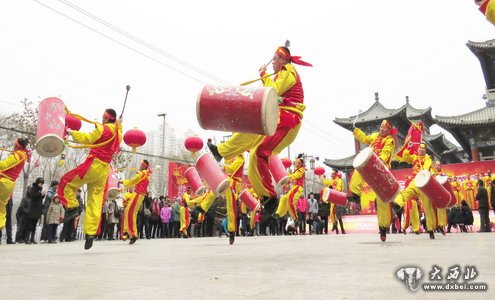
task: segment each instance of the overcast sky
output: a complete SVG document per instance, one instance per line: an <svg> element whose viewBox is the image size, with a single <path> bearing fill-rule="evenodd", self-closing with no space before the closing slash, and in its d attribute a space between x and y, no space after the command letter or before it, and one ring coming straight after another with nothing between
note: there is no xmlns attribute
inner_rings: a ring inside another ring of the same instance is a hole
<svg viewBox="0 0 495 300"><path fill-rule="evenodd" d="M457 115L482 107L485 86L479 62L464 44L469 40L484 41L494 37L495 27L487 22L471 0L428 0L282 1L119 1L7 0L0 7L0 106L2 112L20 111L20 100L27 97L35 102L51 96L60 97L72 111L92 119L99 118L106 107L113 107L120 113L127 83L132 86L125 112L125 128L156 129L162 121L156 113L167 112L167 120L179 133L190 128L205 138L215 136L219 138L226 133L203 131L196 121L195 105L198 93L205 84L235 85L257 77L259 67L271 58L276 47L290 39L292 55L299 55L315 67L297 67L303 82L307 107L301 131L291 148L291 155L302 152L325 158L341 158L353 154L353 135L332 122L335 117L348 117L374 104L374 92L380 92L380 102L388 108L397 108L404 104L406 95L410 96L410 103L417 108L432 107L433 115ZM83 12L89 13L109 26L100 23ZM138 39L153 47L155 51L138 42ZM123 34L109 28L122 29Z"/></svg>

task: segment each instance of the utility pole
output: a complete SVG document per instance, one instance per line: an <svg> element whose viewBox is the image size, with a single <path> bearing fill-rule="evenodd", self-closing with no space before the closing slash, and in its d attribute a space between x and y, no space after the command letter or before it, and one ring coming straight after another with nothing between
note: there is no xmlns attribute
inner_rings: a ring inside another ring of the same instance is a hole
<svg viewBox="0 0 495 300"><path fill-rule="evenodd" d="M166 128L166 113L160 113L159 112L158 117L163 117L162 136L162 157L165 157L165 148ZM163 193L163 195L166 195L166 178L167 174L165 174L166 164L166 160L164 160L163 165L162 174L160 182L161 182L161 190Z"/></svg>

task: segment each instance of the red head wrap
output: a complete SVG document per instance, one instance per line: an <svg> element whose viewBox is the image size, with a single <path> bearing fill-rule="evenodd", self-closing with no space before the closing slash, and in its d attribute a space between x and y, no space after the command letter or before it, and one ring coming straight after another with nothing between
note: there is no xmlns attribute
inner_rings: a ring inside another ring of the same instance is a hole
<svg viewBox="0 0 495 300"><path fill-rule="evenodd" d="M283 47L278 47L275 53L281 57L295 64L296 64L304 66L308 66L312 67L312 64L309 63L301 60L301 56L291 56L289 52Z"/></svg>
<svg viewBox="0 0 495 300"><path fill-rule="evenodd" d="M105 111L103 115L103 117L112 121L115 121L116 119L116 118L107 112Z"/></svg>

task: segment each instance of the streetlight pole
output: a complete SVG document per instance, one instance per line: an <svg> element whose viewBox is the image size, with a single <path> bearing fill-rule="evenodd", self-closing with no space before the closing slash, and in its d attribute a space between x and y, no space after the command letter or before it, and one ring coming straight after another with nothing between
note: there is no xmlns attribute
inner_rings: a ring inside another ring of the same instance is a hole
<svg viewBox="0 0 495 300"><path fill-rule="evenodd" d="M164 156L165 158L165 148L166 128L166 113L160 113L159 112L158 117L163 117L162 136L162 153L161 153L164 160L163 163L163 177L161 177L161 185L163 193L164 196L165 194L166 187L165 182L165 176L168 176L165 173L166 165L165 167L166 162Z"/></svg>

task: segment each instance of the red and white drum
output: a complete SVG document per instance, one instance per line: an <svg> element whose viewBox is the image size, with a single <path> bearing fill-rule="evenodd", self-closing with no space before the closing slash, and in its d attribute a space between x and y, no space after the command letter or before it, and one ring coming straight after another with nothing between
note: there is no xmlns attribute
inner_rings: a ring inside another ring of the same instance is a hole
<svg viewBox="0 0 495 300"><path fill-rule="evenodd" d="M205 192L206 188L198 172L195 167L191 167L186 170L184 174L189 184L196 195L201 195Z"/></svg>
<svg viewBox="0 0 495 300"><path fill-rule="evenodd" d="M337 191L328 187L327 187L323 189L323 194L322 196L324 201L333 203L340 206L346 206L348 202L347 198L347 194L343 192Z"/></svg>
<svg viewBox="0 0 495 300"><path fill-rule="evenodd" d="M65 149L64 139L65 135L65 119L66 115L64 102L57 98L47 98L40 102L38 109L38 118L36 140L35 148L39 155L46 157L52 157L60 155Z"/></svg>
<svg viewBox="0 0 495 300"><path fill-rule="evenodd" d="M114 167L110 165L110 170L107 181L107 188L108 186L107 193L107 198L111 200L115 199L118 197L119 191L119 180L116 174Z"/></svg>
<svg viewBox="0 0 495 300"><path fill-rule="evenodd" d="M202 90L199 95L196 106L197 118L199 124L203 129L233 132L251 133L270 136L274 134L278 121L278 105L277 101L278 97L276 91L270 87L255 87L233 86L221 87L223 86L206 85Z"/></svg>
<svg viewBox="0 0 495 300"><path fill-rule="evenodd" d="M385 164L371 148L367 147L360 152L354 159L353 166L381 200L384 202L388 203L392 202L399 193L400 185L396 179Z"/></svg>
<svg viewBox="0 0 495 300"><path fill-rule="evenodd" d="M196 163L196 168L200 177L205 181L212 191L214 191L215 195L218 196L224 193L228 189L229 185L229 181L226 176L219 167L217 163L213 157L210 153L205 153L199 157Z"/></svg>
<svg viewBox="0 0 495 300"><path fill-rule="evenodd" d="M247 206L247 208L253 212L255 212L259 210L261 206L260 205L259 201L258 201L251 195L247 189L244 189L239 196L240 200Z"/></svg>
<svg viewBox="0 0 495 300"><path fill-rule="evenodd" d="M453 207L457 202L453 188L449 180L448 176L444 176L438 175L440 176L436 176L437 181L448 191L451 196L450 202L448 203L446 207L449 208Z"/></svg>
<svg viewBox="0 0 495 300"><path fill-rule="evenodd" d="M272 175L276 184L277 189L282 187L289 181L289 177L287 171L280 158L276 155L273 155L268 158L268 165L270 172Z"/></svg>
<svg viewBox="0 0 495 300"><path fill-rule="evenodd" d="M444 208L448 205L451 200L451 195L435 178L428 170L421 170L416 176L414 180L415 184L422 193L425 194L432 203L433 206L437 208Z"/></svg>

